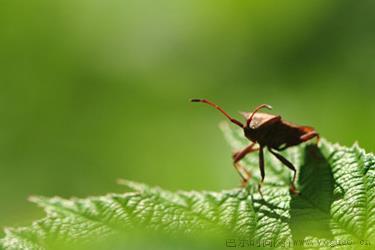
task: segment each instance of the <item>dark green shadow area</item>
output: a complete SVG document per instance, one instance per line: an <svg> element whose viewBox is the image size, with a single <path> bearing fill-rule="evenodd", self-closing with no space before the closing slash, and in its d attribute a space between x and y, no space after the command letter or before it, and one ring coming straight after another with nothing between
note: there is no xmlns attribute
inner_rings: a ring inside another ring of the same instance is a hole
<svg viewBox="0 0 375 250"><path fill-rule="evenodd" d="M308 145L305 149L303 164L300 169L299 180L298 182L301 193L297 196L292 196L290 207L290 225L293 241L299 241L304 240L306 236L329 239L333 238L329 225L330 221L330 213L331 205L334 199L334 181L331 167L327 158L325 157L320 149L314 145Z"/></svg>
<svg viewBox="0 0 375 250"><path fill-rule="evenodd" d="M279 206L273 202L268 201L262 198L252 198L252 201L254 205L254 210L255 210L257 214L261 213L265 215L266 217L276 219L283 223L289 223L289 218L286 216L284 216L279 212L285 209L281 206Z"/></svg>

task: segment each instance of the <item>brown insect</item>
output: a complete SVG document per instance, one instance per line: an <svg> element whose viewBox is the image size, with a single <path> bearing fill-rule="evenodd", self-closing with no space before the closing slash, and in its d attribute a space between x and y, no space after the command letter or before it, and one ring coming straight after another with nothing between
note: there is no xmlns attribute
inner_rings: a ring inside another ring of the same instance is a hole
<svg viewBox="0 0 375 250"><path fill-rule="evenodd" d="M261 108L273 109L270 105L263 104L256 107L252 113L242 113L246 119L246 123L244 124L233 118L220 107L213 103L205 99L192 99L191 102L200 102L208 104L221 112L233 123L244 129L244 134L252 143L244 149L234 153L233 156L233 163L235 167L242 179L242 185L247 186L248 182L251 177L251 173L241 165L238 162L251 152L259 151L259 165L261 176L261 180L258 185L258 189L261 194L261 186L263 183L265 175L264 166L264 157L263 150L265 147L279 160L286 166L293 171L293 179L289 190L296 195L298 193L295 187L296 173L297 173L296 169L291 162L275 151L281 151L287 148L309 140L317 136L317 142L319 142L319 135L312 127L304 126L299 126L283 120L282 121L281 116L277 116L265 113L258 112ZM260 147L254 147L257 142Z"/></svg>

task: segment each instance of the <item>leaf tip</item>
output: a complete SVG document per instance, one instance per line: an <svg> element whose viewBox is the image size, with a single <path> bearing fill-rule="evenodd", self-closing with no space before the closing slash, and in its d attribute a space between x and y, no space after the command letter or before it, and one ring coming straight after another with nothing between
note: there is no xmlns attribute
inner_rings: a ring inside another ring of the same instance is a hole
<svg viewBox="0 0 375 250"><path fill-rule="evenodd" d="M219 128L222 130L226 130L229 126L229 125L226 121L223 121L219 122Z"/></svg>
<svg viewBox="0 0 375 250"><path fill-rule="evenodd" d="M353 149L361 149L358 141L359 140L355 140L352 146Z"/></svg>
<svg viewBox="0 0 375 250"><path fill-rule="evenodd" d="M122 179L117 179L116 182L118 185L127 185L128 180Z"/></svg>
<svg viewBox="0 0 375 250"><path fill-rule="evenodd" d="M41 207L47 207L50 201L54 199L55 198L49 198L41 196L36 195L32 195L30 196L29 196L27 200L30 202L31 202Z"/></svg>
<svg viewBox="0 0 375 250"><path fill-rule="evenodd" d="M129 188L132 190L140 192L147 190L148 186L145 185L145 184L132 181L124 179L119 179L115 182L117 182L117 184L128 187Z"/></svg>
<svg viewBox="0 0 375 250"><path fill-rule="evenodd" d="M30 196L26 199L30 202L35 203L39 203L42 199L42 197L36 195L32 195Z"/></svg>

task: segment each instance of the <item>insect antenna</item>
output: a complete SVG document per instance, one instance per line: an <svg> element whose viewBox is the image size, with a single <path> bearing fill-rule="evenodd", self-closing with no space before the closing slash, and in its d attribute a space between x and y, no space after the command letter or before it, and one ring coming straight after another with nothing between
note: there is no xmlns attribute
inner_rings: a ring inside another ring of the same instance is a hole
<svg viewBox="0 0 375 250"><path fill-rule="evenodd" d="M200 102L205 103L213 107L221 112L233 123L241 127L242 128L244 127L242 123L239 121L233 118L226 112L220 107L217 105L213 103L208 100L204 99L191 99L191 102Z"/></svg>
<svg viewBox="0 0 375 250"><path fill-rule="evenodd" d="M271 110L272 108L273 107L267 104L263 104L261 105L260 105L257 107L255 109L252 113L250 117L248 119L246 123L246 127L248 127L250 124L256 112L258 112L260 109L265 108L266 108Z"/></svg>

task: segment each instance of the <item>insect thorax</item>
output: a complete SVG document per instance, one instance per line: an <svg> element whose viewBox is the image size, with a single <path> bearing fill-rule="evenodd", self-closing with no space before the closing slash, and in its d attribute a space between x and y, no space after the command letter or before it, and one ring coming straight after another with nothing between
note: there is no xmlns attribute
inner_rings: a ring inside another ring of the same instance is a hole
<svg viewBox="0 0 375 250"><path fill-rule="evenodd" d="M256 129L254 129L249 126L249 127L244 128L244 133L245 137L254 142L258 141L257 140L257 133Z"/></svg>

